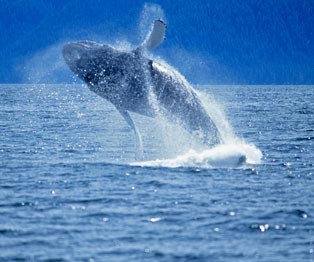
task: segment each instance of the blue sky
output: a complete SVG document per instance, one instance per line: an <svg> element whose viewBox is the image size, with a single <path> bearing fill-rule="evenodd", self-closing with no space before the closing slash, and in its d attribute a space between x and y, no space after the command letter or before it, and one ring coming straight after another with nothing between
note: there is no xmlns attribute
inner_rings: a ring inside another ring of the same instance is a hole
<svg viewBox="0 0 314 262"><path fill-rule="evenodd" d="M113 43L127 43L133 46L139 44L150 21L162 16L168 23L167 40L153 55L161 57L175 67L193 83L226 84L314 84L314 0L268 0L260 1L222 0L218 1L214 0L175 1L169 0L148 2L136 0L70 0L66 1L56 0L0 0L0 83L47 82L52 83L72 81L70 73L62 63L60 51L64 42L77 39L87 39Z"/></svg>

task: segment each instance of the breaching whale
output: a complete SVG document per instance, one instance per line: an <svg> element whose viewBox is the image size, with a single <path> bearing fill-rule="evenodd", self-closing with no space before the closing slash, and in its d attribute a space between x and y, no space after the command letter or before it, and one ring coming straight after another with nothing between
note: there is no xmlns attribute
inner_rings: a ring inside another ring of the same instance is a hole
<svg viewBox="0 0 314 262"><path fill-rule="evenodd" d="M146 56L147 52L156 48L165 39L166 24L161 20L156 20L154 23L150 32L143 43L139 47L132 51L120 51L110 46L90 41L81 41L66 44L63 48L63 56L67 64L72 71L87 84L90 90L111 102L121 114L136 134L137 140L137 146L141 148L141 140L140 135L129 113L133 112L150 117L155 117L158 113L151 100L151 93L152 93L161 111L168 117L176 121L189 132L200 137L205 144L212 146L221 142L221 137L215 124L206 111L199 97L194 89L181 74L164 62L154 61Z"/></svg>

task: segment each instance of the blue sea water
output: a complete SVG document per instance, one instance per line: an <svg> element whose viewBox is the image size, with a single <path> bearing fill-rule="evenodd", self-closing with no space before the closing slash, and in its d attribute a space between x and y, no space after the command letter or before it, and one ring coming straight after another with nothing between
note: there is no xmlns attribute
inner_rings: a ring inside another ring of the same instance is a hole
<svg viewBox="0 0 314 262"><path fill-rule="evenodd" d="M228 132L243 142L210 151L198 147L174 128L163 122L133 115L143 137L144 153L141 159L135 159L134 136L122 118L109 103L93 94L84 85L0 85L0 98L0 261L266 261L314 261L314 185L314 152L313 148L314 132L314 86L198 86L199 90L214 97L217 106L225 111ZM238 150L246 153L251 162L240 167L229 165L228 158Z"/></svg>

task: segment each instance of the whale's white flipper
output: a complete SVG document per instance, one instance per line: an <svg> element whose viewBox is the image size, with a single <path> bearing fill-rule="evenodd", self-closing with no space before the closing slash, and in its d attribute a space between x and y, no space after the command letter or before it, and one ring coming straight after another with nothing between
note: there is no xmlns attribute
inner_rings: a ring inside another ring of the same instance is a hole
<svg viewBox="0 0 314 262"><path fill-rule="evenodd" d="M143 155L143 148L141 136L129 113L128 112L128 111L118 109L120 113L123 117L125 120L129 125L133 131L136 137L136 141L135 145L136 149L136 158L140 160Z"/></svg>
<svg viewBox="0 0 314 262"><path fill-rule="evenodd" d="M151 50L155 49L158 46L164 41L165 37L166 26L165 22L160 19L155 21L152 29L147 36L144 42L141 46L143 48L145 48L150 51Z"/></svg>

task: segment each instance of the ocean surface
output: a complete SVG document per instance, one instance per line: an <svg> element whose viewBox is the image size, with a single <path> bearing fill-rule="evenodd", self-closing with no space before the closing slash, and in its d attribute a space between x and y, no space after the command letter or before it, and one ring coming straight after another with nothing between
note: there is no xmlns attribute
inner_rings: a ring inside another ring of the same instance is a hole
<svg viewBox="0 0 314 262"><path fill-rule="evenodd" d="M155 120L132 114L142 135L144 151L140 156L136 151L134 134L113 106L91 92L84 85L0 85L0 261L240 261L314 261L314 106L314 86L197 86L206 101L208 110L223 134L225 144L211 149L205 148L178 127L162 118ZM239 165L238 158L245 155L246 162Z"/></svg>

